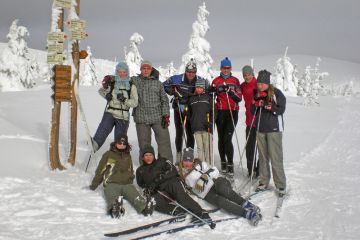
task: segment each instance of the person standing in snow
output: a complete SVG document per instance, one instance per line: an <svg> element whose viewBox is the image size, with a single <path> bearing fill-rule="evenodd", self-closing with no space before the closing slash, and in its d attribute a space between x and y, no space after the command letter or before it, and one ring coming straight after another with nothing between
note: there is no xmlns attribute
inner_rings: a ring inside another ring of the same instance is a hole
<svg viewBox="0 0 360 240"><path fill-rule="evenodd" d="M205 161L209 164L212 164L212 115L212 99L210 95L205 91L205 81L197 80L195 86L195 92L193 96L190 96L188 103L189 109L189 121L191 126L191 130L195 137L197 148L197 157Z"/></svg>
<svg viewBox="0 0 360 240"><path fill-rule="evenodd" d="M185 148L183 154L183 158L179 166L179 172L181 177L194 194L200 198L203 199L211 204L223 209L230 213L243 217L249 220L250 224L256 226L261 219L260 208L243 198L232 189L231 184L227 179L219 176L219 170L215 167L210 167L206 162L202 161L198 158L194 159L193 150L190 148Z"/></svg>
<svg viewBox="0 0 360 240"><path fill-rule="evenodd" d="M125 62L121 62L116 65L115 75L109 75L105 76L102 82L102 88L99 89L99 94L107 100L107 105L103 115L102 119L92 140L93 148L95 152L102 146L115 125L114 139L121 134L126 134L129 126L129 120L130 116L129 112L130 108L135 108L138 104L138 95L136 86L130 83L129 72L128 66Z"/></svg>
<svg viewBox="0 0 360 240"><path fill-rule="evenodd" d="M221 161L221 170L223 174L227 174L231 179L234 175L234 167L233 162L234 148L232 142L232 137L235 130L234 125L236 126L238 119L239 103L242 99L242 95L240 89L240 83L238 79L232 75L231 71L232 67L231 61L227 57L221 61L220 68L221 72L219 76L212 81L212 91L216 91L216 106L217 110L216 125L218 133L218 148Z"/></svg>
<svg viewBox="0 0 360 240"><path fill-rule="evenodd" d="M132 160L130 153L131 147L128 143L128 137L124 134L119 134L115 142L110 145L110 150L104 153L96 170L95 175L90 186L90 190L95 190L103 181L104 188L104 192L107 208L107 213L114 218L118 218L125 212L120 201L119 203L119 196L123 196L136 209L138 213L141 213L146 216L152 214L154 206L151 202L146 200L143 196L141 196L133 184L134 174Z"/></svg>
<svg viewBox="0 0 360 240"><path fill-rule="evenodd" d="M187 134L186 135L186 147L194 148L194 137L191 130L191 125L188 121L184 124L188 103L189 97L193 95L195 91L195 85L197 81L205 81L205 87L207 90L209 86L209 82L203 78L197 75L197 66L195 60L191 59L185 66L185 73L178 75L172 76L163 83L164 88L167 94L174 97L173 101L172 106L174 110L174 118L176 133L175 142L177 154L176 157L176 163L180 162L181 156L183 139L183 135Z"/></svg>
<svg viewBox="0 0 360 240"><path fill-rule="evenodd" d="M155 159L155 155L153 147L150 145L146 145L143 150L143 158L144 164L137 169L136 174L137 183L146 193L154 198L156 202L155 210L172 215L182 214L184 210L178 207L160 194L160 192L167 195L182 205L182 206L201 218L209 222L212 221L208 213L196 202L187 194L178 174L176 167L169 160L163 159Z"/></svg>
<svg viewBox="0 0 360 240"><path fill-rule="evenodd" d="M139 99L138 106L134 108L133 115L136 126L139 148L139 163L142 164L143 149L146 144L151 144L151 130L153 130L158 147L158 151L159 157L165 158L173 162L173 157L171 147L170 137L168 128L170 123L170 119L169 100L159 79L159 73L152 65L150 61L143 61L141 64L141 74L130 79L137 88Z"/></svg>
<svg viewBox="0 0 360 240"><path fill-rule="evenodd" d="M246 135L245 135L247 139L246 150L247 165L248 173L249 177L253 176L258 177L259 171L258 165L256 162L255 150L256 140L256 127L254 119L254 116L251 111L251 106L254 96L254 91L257 87L257 81L254 76L254 72L251 66L246 65L242 68L242 72L244 80L244 82L240 85L240 89L242 93L243 97L245 103L244 103L246 111L245 113L246 117Z"/></svg>
<svg viewBox="0 0 360 240"><path fill-rule="evenodd" d="M278 191L281 196L285 195L286 191L286 179L283 162L282 135L284 128L283 116L286 106L286 99L281 91L270 84L270 77L271 73L265 70L259 72L257 80L257 88L254 94L254 99L251 105L251 111L254 115L256 108L258 108L256 115L256 124L258 127L258 131L256 136L259 153L259 166L260 170L259 181L259 185L256 191L262 191L268 188L271 174L270 171L270 161L272 170L274 183Z"/></svg>

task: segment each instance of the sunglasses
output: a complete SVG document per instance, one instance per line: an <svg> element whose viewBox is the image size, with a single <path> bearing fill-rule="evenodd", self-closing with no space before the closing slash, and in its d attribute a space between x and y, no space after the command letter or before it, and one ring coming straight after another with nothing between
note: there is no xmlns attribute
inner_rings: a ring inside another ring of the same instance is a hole
<svg viewBox="0 0 360 240"><path fill-rule="evenodd" d="M188 162L193 162L193 159L184 159L181 161Z"/></svg>

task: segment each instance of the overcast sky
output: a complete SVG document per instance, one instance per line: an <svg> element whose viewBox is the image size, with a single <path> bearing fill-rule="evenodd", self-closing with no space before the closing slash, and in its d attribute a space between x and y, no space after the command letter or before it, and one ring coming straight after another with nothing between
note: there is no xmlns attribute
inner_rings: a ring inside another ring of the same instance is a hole
<svg viewBox="0 0 360 240"><path fill-rule="evenodd" d="M302 54L335 58L360 63L360 0L216 0L206 0L207 8L210 13L208 20L211 29L206 36L211 45L211 54L216 62L225 55L231 58L260 56L276 54L282 54L288 45L290 54ZM89 37L80 43L83 49L90 45L96 58L123 59L123 47L129 45L129 38L133 32L138 32L144 36L145 41L140 47L140 51L143 57L157 63L165 63L173 60L178 64L186 50L198 7L204 0L81 0L81 8L80 17L88 22L87 30ZM11 22L16 18L20 18L20 25L26 26L31 34L27 41L30 48L45 49L46 43L46 35L50 28L50 19L52 0L0 0L0 42L7 42L6 38Z"/></svg>

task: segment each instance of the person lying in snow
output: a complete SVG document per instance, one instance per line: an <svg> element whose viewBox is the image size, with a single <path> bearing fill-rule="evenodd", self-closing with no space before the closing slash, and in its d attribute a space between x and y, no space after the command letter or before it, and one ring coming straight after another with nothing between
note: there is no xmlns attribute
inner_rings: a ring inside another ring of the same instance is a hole
<svg viewBox="0 0 360 240"><path fill-rule="evenodd" d="M256 226L261 219L260 208L254 205L240 196L232 189L229 181L225 178L219 176L219 170L215 167L210 167L206 162L194 157L193 149L189 148L185 148L183 152L183 158L179 165L179 172L181 177L194 194L208 202L231 213L248 219L251 225Z"/></svg>
<svg viewBox="0 0 360 240"><path fill-rule="evenodd" d="M104 192L107 208L107 213L114 218L118 218L125 213L120 200L118 200L120 195L127 200L128 200L138 213L142 213L144 216L151 215L154 208L151 199L145 199L137 190L133 184L134 174L132 160L130 153L131 147L128 142L128 138L126 134L122 134L117 137L117 140L110 145L110 150L104 153L100 161L90 187L91 190L95 190L103 181L104 188Z"/></svg>
<svg viewBox="0 0 360 240"><path fill-rule="evenodd" d="M185 211L178 207L161 194L165 194L176 201L184 207L207 222L212 222L208 212L202 209L200 205L196 202L186 193L175 166L168 160L162 159L155 159L155 155L153 147L150 145L145 145L143 149L143 165L138 168L136 172L136 177L138 185L142 188L144 188L146 193L154 197L156 203L155 210L172 215L177 215L182 213Z"/></svg>

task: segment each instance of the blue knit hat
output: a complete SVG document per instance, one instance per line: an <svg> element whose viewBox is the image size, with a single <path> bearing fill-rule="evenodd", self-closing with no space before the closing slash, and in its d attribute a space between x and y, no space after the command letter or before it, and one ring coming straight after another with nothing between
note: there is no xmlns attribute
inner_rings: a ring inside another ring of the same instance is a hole
<svg viewBox="0 0 360 240"><path fill-rule="evenodd" d="M225 57L221 62L220 68L227 67L232 67L231 61L227 58L229 57Z"/></svg>
<svg viewBox="0 0 360 240"><path fill-rule="evenodd" d="M129 70L128 65L127 66L126 62L119 62L116 66L116 71L115 75L117 75L117 73L120 69L125 70L128 74Z"/></svg>

